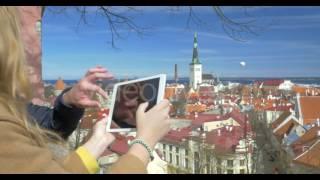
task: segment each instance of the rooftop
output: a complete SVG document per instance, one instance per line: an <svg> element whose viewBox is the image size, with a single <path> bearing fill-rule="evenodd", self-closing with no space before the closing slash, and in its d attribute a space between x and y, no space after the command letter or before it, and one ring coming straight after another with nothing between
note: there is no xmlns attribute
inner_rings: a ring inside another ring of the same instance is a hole
<svg viewBox="0 0 320 180"><path fill-rule="evenodd" d="M304 165L313 167L320 168L320 155L319 157L320 151L320 140L319 140L313 144L310 148L294 159L294 162L299 163Z"/></svg>
<svg viewBox="0 0 320 180"><path fill-rule="evenodd" d="M276 120L271 123L272 130L273 129L275 129L283 122L291 115L291 112L287 111L286 111L282 113Z"/></svg>
<svg viewBox="0 0 320 180"><path fill-rule="evenodd" d="M271 80L257 81L254 83L257 84L259 87L263 82L263 86L278 86L284 82L284 80L280 79L273 79Z"/></svg>
<svg viewBox="0 0 320 180"><path fill-rule="evenodd" d="M320 96L301 96L300 99L300 105L301 113L304 125L305 124L310 124L316 121L317 118L320 118Z"/></svg>

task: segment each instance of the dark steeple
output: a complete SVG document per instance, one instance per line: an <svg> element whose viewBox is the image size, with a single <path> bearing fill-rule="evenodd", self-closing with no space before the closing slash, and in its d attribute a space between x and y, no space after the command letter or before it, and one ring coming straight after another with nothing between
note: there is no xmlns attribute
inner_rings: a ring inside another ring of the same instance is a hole
<svg viewBox="0 0 320 180"><path fill-rule="evenodd" d="M198 51L197 35L197 34L195 31L194 40L193 55L191 64L201 64L199 60Z"/></svg>

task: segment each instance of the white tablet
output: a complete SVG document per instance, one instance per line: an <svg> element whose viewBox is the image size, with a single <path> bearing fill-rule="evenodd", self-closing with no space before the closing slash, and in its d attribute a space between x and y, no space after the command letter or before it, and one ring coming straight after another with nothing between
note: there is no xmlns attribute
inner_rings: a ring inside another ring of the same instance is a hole
<svg viewBox="0 0 320 180"><path fill-rule="evenodd" d="M110 109L108 118L107 127L107 132L129 132L136 131L136 113L137 109L140 104L145 102L149 102L146 112L150 109L164 98L164 94L166 81L166 74L160 74L154 76L123 82L115 84L113 90Z"/></svg>

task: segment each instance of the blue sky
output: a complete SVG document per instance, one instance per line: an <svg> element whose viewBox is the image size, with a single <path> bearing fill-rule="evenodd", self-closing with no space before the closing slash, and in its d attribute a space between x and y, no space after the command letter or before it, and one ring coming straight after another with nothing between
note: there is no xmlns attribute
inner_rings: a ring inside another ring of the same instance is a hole
<svg viewBox="0 0 320 180"><path fill-rule="evenodd" d="M242 7L222 7L226 15L236 21L243 22L249 20L255 20L254 25L262 28L255 31L258 35L245 35L246 42L234 41L223 30L219 20L210 7L194 7L194 11L205 25L198 25L191 22L187 28L188 9L181 6L179 11L170 11L168 7L135 7L140 11L127 13L133 17L135 23L141 27L146 28L145 33L142 37L124 27L119 27L119 32L123 39L115 39L116 50L110 43L111 33L104 17L96 14L96 7L89 7L88 25L81 24L77 27L80 16L70 8L64 13L56 14L47 11L43 19L42 30L42 37L43 57L42 62L43 70L43 79L56 79L60 76L64 79L79 79L85 74L86 70L97 65L103 65L118 78L127 77L139 77L152 75L165 72L169 78L173 76L174 64L178 64L179 77L187 77L190 62L192 57L193 39L194 32L198 32L199 57L202 64L204 73L213 73L223 77L296 77L307 76L320 77L320 7L253 7L247 8L247 15ZM240 67L241 60L247 63L246 67ZM116 7L115 11L123 12L123 7Z"/></svg>

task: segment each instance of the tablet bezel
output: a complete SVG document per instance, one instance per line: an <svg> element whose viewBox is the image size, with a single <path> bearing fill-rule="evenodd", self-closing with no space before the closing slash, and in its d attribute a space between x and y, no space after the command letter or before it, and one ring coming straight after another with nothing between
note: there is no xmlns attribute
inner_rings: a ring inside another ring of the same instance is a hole
<svg viewBox="0 0 320 180"><path fill-rule="evenodd" d="M159 84L157 100L157 105L162 99L163 101L164 96L166 81L166 74L158 74L160 75L151 76L143 78L133 80L117 83L114 85L112 95L111 104L108 117L106 129L107 132L132 132L136 131L136 128L119 128L113 129L115 128L110 129L112 121L113 114L114 108L117 92L117 90L119 86L133 83L149 80L159 78Z"/></svg>

